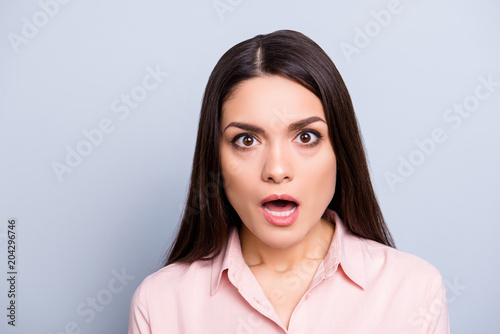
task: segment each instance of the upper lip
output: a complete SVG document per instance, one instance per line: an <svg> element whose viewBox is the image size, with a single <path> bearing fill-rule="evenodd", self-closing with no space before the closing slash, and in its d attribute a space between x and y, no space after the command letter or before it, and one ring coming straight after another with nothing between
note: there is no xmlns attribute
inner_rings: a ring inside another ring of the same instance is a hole
<svg viewBox="0 0 500 334"><path fill-rule="evenodd" d="M285 194L272 194L263 199L260 204L262 206L266 203L271 201L280 200L284 200L294 202L298 205L300 204L295 198L289 195Z"/></svg>

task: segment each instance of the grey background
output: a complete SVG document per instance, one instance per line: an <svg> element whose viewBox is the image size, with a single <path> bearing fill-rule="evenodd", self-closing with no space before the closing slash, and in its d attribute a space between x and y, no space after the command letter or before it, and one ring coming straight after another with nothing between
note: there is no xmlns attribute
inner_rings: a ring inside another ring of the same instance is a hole
<svg viewBox="0 0 500 334"><path fill-rule="evenodd" d="M421 1L401 0L389 23L382 26L373 15L392 6L390 1L153 1L70 1L66 5L46 0L1 2L0 23L0 253L2 277L6 277L7 219L17 217L18 265L17 327L6 325L7 280L0 279L1 333L66 333L75 325L84 333L126 333L130 298L144 277L160 268L164 253L171 241L185 201L203 90L214 64L229 47L254 35L287 28L301 31L321 45L334 61L350 90L367 148L374 184L384 213L399 249L424 258L440 270L446 282L452 333L500 333L498 318L500 231L498 212L500 153L500 89L498 85L464 118L450 122L443 118L454 104L471 103L481 77L500 82L499 4L494 1ZM67 148L74 149L86 139L82 131L96 129L104 118L114 127L73 170L59 180L52 166L54 162L65 164ZM169 73L123 120L110 106L124 94L139 94L148 67ZM440 128L446 139L420 161L416 141L430 138L434 128ZM397 173L401 157L407 160L412 156L421 164L391 188L385 173ZM368 45L361 44L358 30L371 29ZM359 49L349 57L342 49L348 44ZM26 26L36 21L39 27L30 35ZM122 283L113 279L118 272L126 275ZM26 39L16 46L11 40ZM92 312L91 300L98 301Z"/></svg>

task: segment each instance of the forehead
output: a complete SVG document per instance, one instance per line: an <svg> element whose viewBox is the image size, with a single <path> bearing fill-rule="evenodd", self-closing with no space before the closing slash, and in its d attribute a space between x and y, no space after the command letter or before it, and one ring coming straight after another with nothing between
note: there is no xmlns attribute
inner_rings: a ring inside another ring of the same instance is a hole
<svg viewBox="0 0 500 334"><path fill-rule="evenodd" d="M232 121L251 122L265 126L279 123L288 124L307 117L316 116L325 119L323 107L320 99L310 91L301 85L292 80L279 76L262 76L246 80L240 83L227 101L223 104L222 111L222 126Z"/></svg>

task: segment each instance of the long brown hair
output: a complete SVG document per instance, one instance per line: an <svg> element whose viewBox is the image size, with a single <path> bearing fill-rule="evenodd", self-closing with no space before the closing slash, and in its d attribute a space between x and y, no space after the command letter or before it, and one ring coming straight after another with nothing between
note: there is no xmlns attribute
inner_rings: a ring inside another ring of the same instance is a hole
<svg viewBox="0 0 500 334"><path fill-rule="evenodd" d="M393 247L394 243L386 225L374 192L371 182L362 140L350 96L341 75L327 54L312 40L299 32L288 30L281 30L265 35L259 35L238 44L228 50L219 60L209 78L202 103L188 197L177 236L168 253L164 266L176 262L192 262L198 260L210 260L219 254L227 241L230 228L234 226L240 228L242 223L239 217L227 199L222 182L220 155L220 140L222 133L220 127L222 106L240 82L254 77L266 75L279 75L290 79L302 85L316 95L322 102L331 140L337 161L337 179L334 197L328 207L336 212L350 231L354 234Z"/></svg>

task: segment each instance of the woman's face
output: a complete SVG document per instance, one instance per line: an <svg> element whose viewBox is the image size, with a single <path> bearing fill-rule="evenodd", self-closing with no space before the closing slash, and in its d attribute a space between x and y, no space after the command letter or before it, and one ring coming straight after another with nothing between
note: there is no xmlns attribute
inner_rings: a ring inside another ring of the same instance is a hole
<svg viewBox="0 0 500 334"><path fill-rule="evenodd" d="M284 249L298 244L314 229L319 227L322 215L333 197L336 180L336 158L329 138L327 125L321 101L312 92L295 82L280 76L264 76L243 81L223 106L222 115L221 161L225 192L229 201L243 222L245 228L269 247Z"/></svg>

